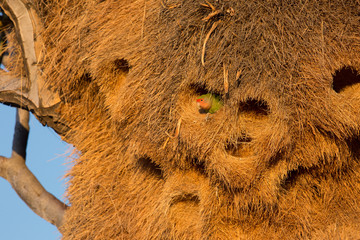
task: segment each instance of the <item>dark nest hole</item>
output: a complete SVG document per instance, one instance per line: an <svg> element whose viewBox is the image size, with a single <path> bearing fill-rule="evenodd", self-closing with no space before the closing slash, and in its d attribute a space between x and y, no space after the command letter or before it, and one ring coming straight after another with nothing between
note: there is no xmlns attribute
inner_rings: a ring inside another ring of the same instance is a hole
<svg viewBox="0 0 360 240"><path fill-rule="evenodd" d="M265 101L261 100L249 99L247 101L243 102L240 103L239 107L239 111L242 113L252 113L259 116L265 116L269 114L270 110L269 106L268 105Z"/></svg>
<svg viewBox="0 0 360 240"><path fill-rule="evenodd" d="M114 72L117 73L123 73L127 74L129 71L131 67L130 66L128 61L124 59L117 59L113 62L114 66Z"/></svg>
<svg viewBox="0 0 360 240"><path fill-rule="evenodd" d="M84 73L80 78L78 82L79 83L83 85L87 85L93 81L93 80L90 74L88 73Z"/></svg>
<svg viewBox="0 0 360 240"><path fill-rule="evenodd" d="M333 84L332 88L333 88L335 92L339 93L343 91L345 87L351 86L355 84L360 83L360 76L358 72L353 68L348 66L347 66L335 71L335 73L333 75Z"/></svg>
<svg viewBox="0 0 360 240"><path fill-rule="evenodd" d="M240 137L242 138L238 138L236 142L229 142L225 147L226 152L230 155L236 157L242 158L251 156L255 153L254 152L252 148L251 138L249 137Z"/></svg>
<svg viewBox="0 0 360 240"><path fill-rule="evenodd" d="M202 114L207 114L207 111L203 109L199 109L199 113Z"/></svg>
<svg viewBox="0 0 360 240"><path fill-rule="evenodd" d="M201 161L197 158L195 157L190 160L192 164L194 169L198 172L202 174L205 174L206 173L206 169L205 162L203 161Z"/></svg>
<svg viewBox="0 0 360 240"><path fill-rule="evenodd" d="M84 95L85 92L88 92L95 96L96 95L98 94L98 86L95 84L93 84L94 82L92 77L90 73L83 73L80 77L72 82L68 88L68 89L72 90L70 91L59 89L60 97L63 102L73 103L75 101L81 99Z"/></svg>
<svg viewBox="0 0 360 240"><path fill-rule="evenodd" d="M360 159L360 136L356 136L352 138L347 140L347 145L348 145L352 155L353 155L355 159Z"/></svg>
<svg viewBox="0 0 360 240"><path fill-rule="evenodd" d="M195 194L189 193L184 193L184 194L173 196L175 197L172 197L170 205L173 205L180 202L191 202L197 204L201 203L200 202L199 196Z"/></svg>
<svg viewBox="0 0 360 240"><path fill-rule="evenodd" d="M309 170L305 168L300 166L298 169L295 169L288 172L285 178L281 181L281 185L282 189L287 191L287 190L291 189L291 188L298 180L300 176L304 174L309 173Z"/></svg>
<svg viewBox="0 0 360 240"><path fill-rule="evenodd" d="M152 161L152 159L146 156L142 157L140 157L137 161L137 165L140 169L142 171L147 173L151 175L159 178L163 178L163 171L162 171L160 166Z"/></svg>
<svg viewBox="0 0 360 240"><path fill-rule="evenodd" d="M216 95L220 96L220 94L218 92L214 91L209 91L206 87L205 85L196 83L194 84L190 84L188 88L190 91L194 93L194 95L199 96L210 93Z"/></svg>
<svg viewBox="0 0 360 240"><path fill-rule="evenodd" d="M198 97L205 94L211 94L219 97L222 102L222 98L221 96L218 92L214 91L210 91L206 89L205 85L199 84L191 84L189 87L190 92L191 92L196 96ZM202 114L206 114L207 112L206 110L200 109L199 108L199 113Z"/></svg>

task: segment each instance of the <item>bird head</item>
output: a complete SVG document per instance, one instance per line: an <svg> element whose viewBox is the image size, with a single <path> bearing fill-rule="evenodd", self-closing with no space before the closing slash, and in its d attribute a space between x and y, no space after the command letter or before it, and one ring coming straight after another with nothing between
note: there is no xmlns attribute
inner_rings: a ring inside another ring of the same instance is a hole
<svg viewBox="0 0 360 240"><path fill-rule="evenodd" d="M202 97L203 98L199 98L196 100L198 108L201 109L205 110L209 110L211 107L211 101L209 99Z"/></svg>

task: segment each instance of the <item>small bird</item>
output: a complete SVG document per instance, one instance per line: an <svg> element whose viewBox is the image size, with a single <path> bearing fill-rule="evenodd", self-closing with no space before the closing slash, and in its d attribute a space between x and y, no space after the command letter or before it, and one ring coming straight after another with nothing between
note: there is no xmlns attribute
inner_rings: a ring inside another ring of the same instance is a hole
<svg viewBox="0 0 360 240"><path fill-rule="evenodd" d="M200 112L203 113L210 113L212 114L216 112L223 106L223 102L221 100L219 96L209 93L208 93L198 97L196 101Z"/></svg>

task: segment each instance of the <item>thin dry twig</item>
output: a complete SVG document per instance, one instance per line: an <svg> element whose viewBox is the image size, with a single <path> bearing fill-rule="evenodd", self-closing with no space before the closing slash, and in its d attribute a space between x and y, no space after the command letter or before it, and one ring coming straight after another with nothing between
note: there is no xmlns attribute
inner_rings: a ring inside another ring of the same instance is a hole
<svg viewBox="0 0 360 240"><path fill-rule="evenodd" d="M141 30L141 39L143 39L144 35L144 26L146 18L146 0L144 0L144 6L143 10L144 8L143 15Z"/></svg>
<svg viewBox="0 0 360 240"><path fill-rule="evenodd" d="M209 21L212 18L222 13L222 11L213 6L210 2L206 1L206 5L205 3L200 4L201 6L209 8L213 11L201 20L205 21Z"/></svg>
<svg viewBox="0 0 360 240"><path fill-rule="evenodd" d="M221 10L217 10L212 12L204 18L201 20L206 21L207 21L214 17L215 16L219 15L219 14L223 12Z"/></svg>
<svg viewBox="0 0 360 240"><path fill-rule="evenodd" d="M210 30L207 34L205 38L202 50L201 61L202 65L205 66L205 55L206 45L209 38L211 34L216 28L221 21L220 19L219 21L218 21L214 23L213 24Z"/></svg>
<svg viewBox="0 0 360 240"><path fill-rule="evenodd" d="M176 131L175 129L175 133L174 136L171 136L168 132L164 132L169 136L167 137L174 138L175 138L179 136L181 123L182 119L180 118L178 121Z"/></svg>
<svg viewBox="0 0 360 240"><path fill-rule="evenodd" d="M169 140L170 140L170 137L168 137L164 143L162 149L165 149ZM166 132L166 134L167 134L167 133Z"/></svg>
<svg viewBox="0 0 360 240"><path fill-rule="evenodd" d="M201 3L200 5L204 6L205 7L211 8L213 12L214 11L217 9L209 2L210 1L205 0L206 3Z"/></svg>
<svg viewBox="0 0 360 240"><path fill-rule="evenodd" d="M161 0L161 4L164 8L168 9L172 9L180 6L182 4L177 4L166 6L166 5L163 0Z"/></svg>
<svg viewBox="0 0 360 240"><path fill-rule="evenodd" d="M178 121L174 136L172 136L166 131L165 133L168 137L164 143L162 149L165 149L169 140L172 139L177 138L179 136L181 123L181 117Z"/></svg>
<svg viewBox="0 0 360 240"><path fill-rule="evenodd" d="M237 81L240 77L242 72L242 69L241 69L237 71L235 80Z"/></svg>
<svg viewBox="0 0 360 240"><path fill-rule="evenodd" d="M226 65L224 62L223 66L224 80L224 88L225 94L227 94L229 90L229 86L228 75L228 68L227 70Z"/></svg>

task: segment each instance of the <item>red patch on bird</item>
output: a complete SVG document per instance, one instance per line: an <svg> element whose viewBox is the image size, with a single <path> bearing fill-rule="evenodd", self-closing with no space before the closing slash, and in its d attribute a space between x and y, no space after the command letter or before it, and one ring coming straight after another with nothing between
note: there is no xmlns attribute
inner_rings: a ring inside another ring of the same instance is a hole
<svg viewBox="0 0 360 240"><path fill-rule="evenodd" d="M203 101L203 98L200 98L195 101L199 102Z"/></svg>

